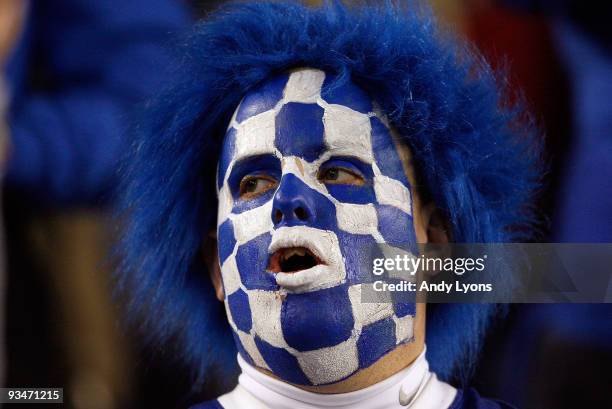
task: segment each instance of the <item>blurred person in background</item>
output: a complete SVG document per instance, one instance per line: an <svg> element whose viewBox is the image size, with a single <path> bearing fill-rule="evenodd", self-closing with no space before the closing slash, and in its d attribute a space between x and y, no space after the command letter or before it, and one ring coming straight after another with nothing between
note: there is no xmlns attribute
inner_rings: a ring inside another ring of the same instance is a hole
<svg viewBox="0 0 612 409"><path fill-rule="evenodd" d="M558 196L559 204L555 215L552 239L556 242L612 242L612 29L609 22L612 17L612 5L608 2L582 2L575 0L564 0L553 3L541 1L526 2L538 6L550 22L556 49L567 75L570 89L571 127L572 138L563 175L564 181Z"/></svg>
<svg viewBox="0 0 612 409"><path fill-rule="evenodd" d="M5 75L11 96L8 119L10 148L6 179L7 187L18 189L34 199L50 204L99 203L99 198L112 188L117 158L122 148L122 134L134 105L148 95L159 82L166 57L161 49L186 20L186 13L181 2L164 0L119 2L114 0L94 1L73 0L69 1L33 1L29 5L19 41L11 53Z"/></svg>
<svg viewBox="0 0 612 409"><path fill-rule="evenodd" d="M105 228L103 211L109 203L115 184L116 161L124 148L122 135L136 106L160 85L169 55L170 38L191 21L187 2L172 0L81 0L55 1L0 0L0 79L4 84L2 96L6 110L0 122L0 155L8 206L5 212L9 257L7 300L0 300L0 312L8 304L6 340L8 361L1 360L7 374L5 386L63 386L65 390L64 407L87 408L114 408L126 403L133 394L126 355L130 350L115 328L116 310L111 303L108 288L109 270L104 263L109 247L109 231Z"/></svg>
<svg viewBox="0 0 612 409"><path fill-rule="evenodd" d="M0 2L0 72L4 72L7 56L12 48L14 40L20 28L25 8L25 4L18 0L4 0ZM4 303L6 280L5 266L4 229L2 220L0 217L0 387L4 386L5 366L4 333L4 329L5 307ZM5 81L4 76L0 74L0 180L3 180L6 162L8 139L8 133L7 112L10 99ZM0 202L2 192L0 183Z"/></svg>
<svg viewBox="0 0 612 409"><path fill-rule="evenodd" d="M609 24L612 8L609 2L583 2L575 0L499 0L465 2L464 26L468 35L491 61L509 65L509 80L515 88L523 90L545 131L550 170L546 181L547 191L540 208L549 221L543 228L542 242L612 242L612 103L612 31ZM609 368L612 363L612 310L609 305L582 305L553 304L549 305L514 305L508 321L490 339L476 377L481 389L501 397L522 408L542 408L609 407L612 401L607 391L610 381Z"/></svg>

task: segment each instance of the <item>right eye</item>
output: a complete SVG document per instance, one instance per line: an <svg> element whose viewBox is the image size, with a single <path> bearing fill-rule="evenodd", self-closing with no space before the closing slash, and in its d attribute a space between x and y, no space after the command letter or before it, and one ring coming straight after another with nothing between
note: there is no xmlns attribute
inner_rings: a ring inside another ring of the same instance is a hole
<svg viewBox="0 0 612 409"><path fill-rule="evenodd" d="M268 176L262 175L248 175L243 178L240 183L239 196L243 199L251 199L261 195L271 189L275 188L277 185L277 181L273 178Z"/></svg>

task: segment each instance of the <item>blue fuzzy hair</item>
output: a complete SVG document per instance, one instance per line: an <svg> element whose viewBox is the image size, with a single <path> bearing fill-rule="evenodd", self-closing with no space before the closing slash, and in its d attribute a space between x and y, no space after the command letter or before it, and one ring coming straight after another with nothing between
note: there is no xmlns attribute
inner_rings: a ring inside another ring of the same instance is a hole
<svg viewBox="0 0 612 409"><path fill-rule="evenodd" d="M537 135L520 106L508 104L498 80L486 63L472 49L438 33L432 13L415 2L349 6L333 1L313 9L293 1L236 3L225 6L198 25L181 41L181 57L165 91L149 103L136 131L123 170L122 210L127 214L121 249L123 258L119 276L121 287L130 291L130 316L139 320L152 341L180 340L178 351L203 381L213 367L226 367L225 376L235 371L235 349L221 303L216 298L201 253L207 233L215 229L216 219L215 169L226 126L243 95L268 78L293 67L314 67L337 75L340 82L350 79L365 90L379 104L412 152L421 188L447 215L454 242L508 242L525 240L533 220L529 205L539 181L539 147ZM465 381L497 305L441 304L427 306L427 337L429 365L444 380Z"/></svg>

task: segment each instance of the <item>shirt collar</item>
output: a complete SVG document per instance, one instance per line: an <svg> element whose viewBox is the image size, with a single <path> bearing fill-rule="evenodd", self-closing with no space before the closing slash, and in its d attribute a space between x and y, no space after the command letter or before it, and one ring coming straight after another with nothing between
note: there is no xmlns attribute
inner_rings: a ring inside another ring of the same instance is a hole
<svg viewBox="0 0 612 409"><path fill-rule="evenodd" d="M274 409L312 409L316 408L353 409L367 408L372 409L398 409L417 408L414 404L418 401L424 400L422 395L427 394L432 380L441 384L430 371L424 349L414 362L396 374L378 383L357 391L338 394L322 394L306 391L276 379L261 372L238 356L238 362L242 370L239 380L239 387L258 401L259 406ZM444 391L447 395L444 401L452 402L457 391L448 385L442 384L447 387L435 389Z"/></svg>

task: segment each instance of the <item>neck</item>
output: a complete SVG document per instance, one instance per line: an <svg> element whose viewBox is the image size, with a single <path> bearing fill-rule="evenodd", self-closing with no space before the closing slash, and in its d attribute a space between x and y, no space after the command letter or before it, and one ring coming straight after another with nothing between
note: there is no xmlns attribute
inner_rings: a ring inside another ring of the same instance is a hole
<svg viewBox="0 0 612 409"><path fill-rule="evenodd" d="M370 409L411 408L425 408L429 406L416 406L412 404L419 400L427 399L428 390L435 390L437 394L437 402L442 394L449 404L455 396L456 390L448 385L438 381L434 374L430 373L424 350L411 365L390 377L366 388L354 392L335 394L323 394L307 391L278 380L261 372L247 363L239 355L238 360L242 373L239 378L239 386L231 393L218 399L226 407L235 407L238 402L245 403L244 399L254 399L257 404L251 402L252 407L257 407L275 409L311 409L315 408L354 409L366 408ZM437 389L429 387L436 382ZM434 406L438 408L448 406ZM443 385L441 389L438 384Z"/></svg>

